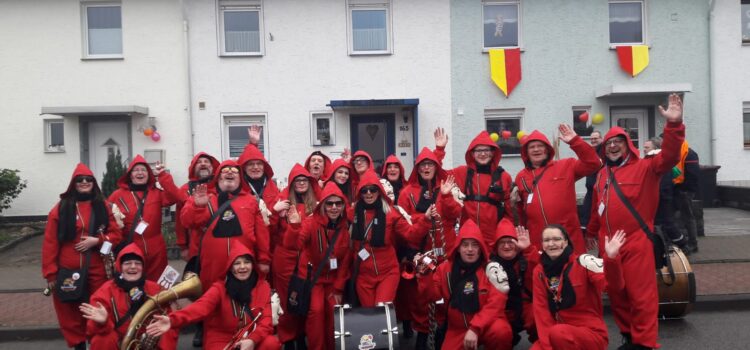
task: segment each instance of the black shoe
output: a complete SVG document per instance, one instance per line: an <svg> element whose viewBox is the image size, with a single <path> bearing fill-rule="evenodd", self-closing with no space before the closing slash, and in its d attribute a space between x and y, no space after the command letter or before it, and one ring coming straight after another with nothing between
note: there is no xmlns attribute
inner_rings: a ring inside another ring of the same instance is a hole
<svg viewBox="0 0 750 350"><path fill-rule="evenodd" d="M197 348L201 348L202 346L203 329L203 325L202 323L198 323L197 325L196 323L196 331L193 338L192 343L193 347Z"/></svg>
<svg viewBox="0 0 750 350"><path fill-rule="evenodd" d="M617 349L618 350L627 350L631 349L632 342L632 338L630 334L628 333L621 333L622 337L621 344Z"/></svg>
<svg viewBox="0 0 750 350"><path fill-rule="evenodd" d="M409 339L413 336L414 332L411 326L411 321L409 320L404 320L402 321L403 331L403 337L407 339Z"/></svg>
<svg viewBox="0 0 750 350"><path fill-rule="evenodd" d="M296 339L295 340L296 346L296 350L307 350L306 338L303 336Z"/></svg>
<svg viewBox="0 0 750 350"><path fill-rule="evenodd" d="M296 350L296 344L294 340L286 342L283 345L283 349L286 350Z"/></svg>
<svg viewBox="0 0 750 350"><path fill-rule="evenodd" d="M74 345L73 349L78 350L85 350L87 349L86 344L87 346L86 342L82 342L75 345Z"/></svg>
<svg viewBox="0 0 750 350"><path fill-rule="evenodd" d="M418 332L417 335L416 341L415 350L425 350L427 349L427 345L428 335L427 333Z"/></svg>

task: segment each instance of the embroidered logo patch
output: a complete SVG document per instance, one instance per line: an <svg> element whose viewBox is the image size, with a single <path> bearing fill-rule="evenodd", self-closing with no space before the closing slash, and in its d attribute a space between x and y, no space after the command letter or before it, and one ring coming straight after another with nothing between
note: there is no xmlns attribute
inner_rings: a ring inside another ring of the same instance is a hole
<svg viewBox="0 0 750 350"><path fill-rule="evenodd" d="M74 283L74 280L71 278L65 278L60 289L65 292L72 292L76 290L77 288Z"/></svg>
<svg viewBox="0 0 750 350"><path fill-rule="evenodd" d="M227 221L229 221L235 218L236 216L233 211L229 210L226 210L222 215L222 220Z"/></svg>
<svg viewBox="0 0 750 350"><path fill-rule="evenodd" d="M467 281L464 286L463 292L466 296L467 295L474 293L475 289L474 284L472 281Z"/></svg>
<svg viewBox="0 0 750 350"><path fill-rule="evenodd" d="M374 339L372 334L365 334L360 338L360 342L358 348L360 350L368 350L373 349L376 347L376 343L372 341Z"/></svg>

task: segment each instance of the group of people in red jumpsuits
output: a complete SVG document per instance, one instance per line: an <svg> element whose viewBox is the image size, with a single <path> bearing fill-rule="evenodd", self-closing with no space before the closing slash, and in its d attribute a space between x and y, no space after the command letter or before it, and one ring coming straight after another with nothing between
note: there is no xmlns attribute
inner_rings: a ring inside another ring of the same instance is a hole
<svg viewBox="0 0 750 350"><path fill-rule="evenodd" d="M452 169L442 167L448 136L440 127L434 133L435 149L422 148L409 175L397 157L389 156L379 170L367 153L361 150L333 161L318 150L288 172L288 187L280 189L274 179L274 171L257 146L261 129L249 128L250 142L237 160L220 161L205 152L197 153L189 165L189 182L178 188L162 164L153 166L137 155L117 183L118 188L106 199L91 170L81 163L75 168L68 187L49 214L43 245L43 275L54 295L53 302L67 345L79 349L117 349L134 315L147 298L163 289L156 281L167 266L166 247L162 232L162 208L177 204L176 242L200 279L204 295L179 311L163 305L164 313L143 327L162 349L174 349L180 327L200 323L194 345L221 350L235 339L238 349L334 349L333 306L349 302L348 285L363 308L393 301L405 337L416 335L416 348L471 349L512 349L525 332L534 349L606 349L609 341L602 314L602 292L607 292L623 342L619 349L657 349L658 303L652 242L625 206L632 205L652 228L660 176L677 163L684 136L681 99L672 93L667 108L658 107L665 121L661 154L641 160L626 131L616 126L607 132L599 154L567 125L559 125L559 139L569 145L578 158L559 159L551 141L538 130L521 139L521 157L525 166L514 178L501 166L502 150L486 131L478 133L465 151L465 164ZM278 293L281 311L287 309L290 279L308 274L307 266L322 267L314 282L306 317L272 309L272 293ZM575 181L596 173L589 227L581 228L576 209ZM253 330L236 339L237 332L250 326ZM83 292L74 299L62 297L78 290ZM600 257L586 253L597 246Z"/></svg>

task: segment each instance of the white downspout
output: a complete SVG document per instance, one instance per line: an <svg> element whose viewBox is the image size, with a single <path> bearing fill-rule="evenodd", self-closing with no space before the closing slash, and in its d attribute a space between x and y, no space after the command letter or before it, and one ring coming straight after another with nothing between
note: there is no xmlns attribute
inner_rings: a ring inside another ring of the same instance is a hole
<svg viewBox="0 0 750 350"><path fill-rule="evenodd" d="M715 56L713 33L712 27L713 23L714 11L716 0L709 0L709 9L708 22L709 36L708 40L709 44L709 90L710 92L708 97L709 99L710 117L709 130L711 139L710 142L711 157L710 162L705 163L715 165L717 161L717 148L716 144L717 138L716 132L718 129L717 122L718 118L713 104L714 100L714 96L716 93L714 87L717 86L715 79L714 54Z"/></svg>
<svg viewBox="0 0 750 350"><path fill-rule="evenodd" d="M192 112L192 86L189 43L189 24L187 18L185 6L183 0L179 0L180 7L181 7L183 23L183 53L185 65L185 76L187 80L186 89L187 98L186 111L189 119L190 143L191 153L188 157L192 157L196 153L195 146L195 131L196 127Z"/></svg>

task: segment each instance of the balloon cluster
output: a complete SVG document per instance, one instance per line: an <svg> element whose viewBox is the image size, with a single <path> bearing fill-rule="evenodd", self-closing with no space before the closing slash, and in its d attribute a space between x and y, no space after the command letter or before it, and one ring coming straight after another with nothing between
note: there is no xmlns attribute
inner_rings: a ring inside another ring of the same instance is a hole
<svg viewBox="0 0 750 350"><path fill-rule="evenodd" d="M604 117L602 113L597 113L593 116L592 123L593 124L600 124L604 121ZM589 112L585 112L578 116L579 121L586 123L589 119Z"/></svg>
<svg viewBox="0 0 750 350"><path fill-rule="evenodd" d="M161 138L161 136L157 131L156 127L152 125L144 129L143 132L144 135L151 138L154 142L158 142Z"/></svg>

